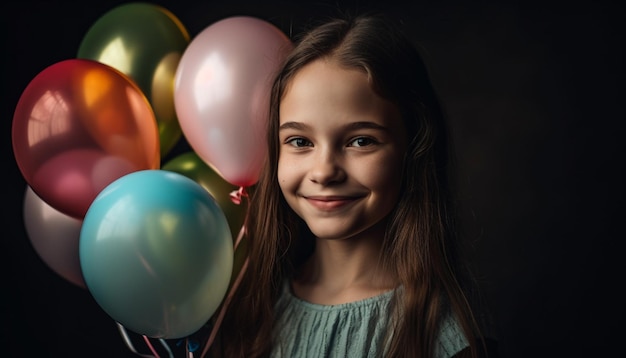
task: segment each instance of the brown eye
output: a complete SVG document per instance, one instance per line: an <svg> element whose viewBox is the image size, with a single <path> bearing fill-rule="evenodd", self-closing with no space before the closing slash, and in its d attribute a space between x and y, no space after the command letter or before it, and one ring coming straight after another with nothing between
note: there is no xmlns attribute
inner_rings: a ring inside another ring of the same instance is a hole
<svg viewBox="0 0 626 358"><path fill-rule="evenodd" d="M305 139L300 137L295 137L297 138L291 138L286 142L295 147L302 147L311 146L311 142Z"/></svg>
<svg viewBox="0 0 626 358"><path fill-rule="evenodd" d="M367 137L357 137L350 142L348 146L357 147L362 147L375 144L377 142L371 138Z"/></svg>

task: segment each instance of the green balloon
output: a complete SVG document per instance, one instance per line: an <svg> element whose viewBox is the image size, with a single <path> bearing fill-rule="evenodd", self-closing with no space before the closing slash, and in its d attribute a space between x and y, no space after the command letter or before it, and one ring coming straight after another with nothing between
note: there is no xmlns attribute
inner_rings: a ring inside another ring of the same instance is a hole
<svg viewBox="0 0 626 358"><path fill-rule="evenodd" d="M113 67L124 74L136 83L151 104L158 125L161 157L165 157L183 136L174 107L174 78L180 60L191 39L188 32L176 16L161 6L138 2L120 5L107 12L92 25L80 43L77 57L94 60Z"/></svg>
<svg viewBox="0 0 626 358"><path fill-rule="evenodd" d="M194 151L178 155L164 164L160 169L171 171L185 176L193 180L205 188L214 199L222 210L226 218L232 234L233 241L236 241L244 224L247 207L245 200L240 204L233 203L230 197L230 193L239 189L225 180L199 157ZM233 262L233 270L230 285L232 285L245 261L248 249L248 242L243 238L235 248Z"/></svg>
<svg viewBox="0 0 626 358"><path fill-rule="evenodd" d="M236 239L244 223L246 211L246 206L245 201L240 204L233 203L230 197L231 192L239 189L225 180L199 157L194 151L178 155L162 165L161 169L179 173L195 181L207 190L214 198L226 216L233 238Z"/></svg>

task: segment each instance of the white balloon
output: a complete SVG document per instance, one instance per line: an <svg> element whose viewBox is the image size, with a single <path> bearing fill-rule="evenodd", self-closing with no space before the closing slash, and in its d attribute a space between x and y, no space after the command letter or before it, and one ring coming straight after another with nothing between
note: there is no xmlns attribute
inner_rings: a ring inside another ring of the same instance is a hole
<svg viewBox="0 0 626 358"><path fill-rule="evenodd" d="M25 226L29 240L40 258L57 274L68 281L82 288L86 288L80 265L79 254L79 240L82 221L62 213L53 208L39 197L30 186L27 186L24 198L23 214Z"/></svg>

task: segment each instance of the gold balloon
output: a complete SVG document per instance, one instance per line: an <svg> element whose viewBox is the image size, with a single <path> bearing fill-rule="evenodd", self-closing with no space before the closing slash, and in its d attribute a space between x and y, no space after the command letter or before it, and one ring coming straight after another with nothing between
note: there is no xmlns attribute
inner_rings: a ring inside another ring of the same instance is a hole
<svg viewBox="0 0 626 358"><path fill-rule="evenodd" d="M163 7L146 3L136 2L121 5L107 12L94 23L85 35L80 44L77 57L94 60L112 67L125 74L139 86L151 105L158 125L161 157L169 153L183 135L174 109L174 78L182 54L190 42L190 37L186 29L175 15Z"/></svg>

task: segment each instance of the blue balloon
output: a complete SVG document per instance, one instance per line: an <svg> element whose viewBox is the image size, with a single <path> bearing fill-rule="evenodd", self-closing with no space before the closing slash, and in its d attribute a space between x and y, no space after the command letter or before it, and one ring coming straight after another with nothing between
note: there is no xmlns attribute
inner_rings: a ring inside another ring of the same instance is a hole
<svg viewBox="0 0 626 358"><path fill-rule="evenodd" d="M214 198L201 185L181 174L163 170L142 170L125 175L109 184L93 201L84 217L79 240L79 260L87 288L101 308L112 318L127 329L149 337L166 339L186 337L199 330L214 314L227 293L233 266L233 250L232 237L226 217Z"/></svg>

